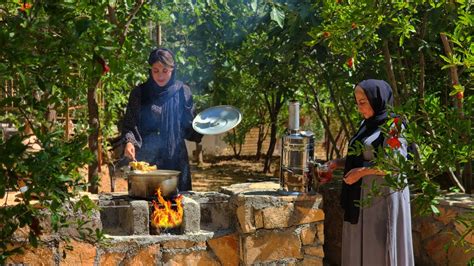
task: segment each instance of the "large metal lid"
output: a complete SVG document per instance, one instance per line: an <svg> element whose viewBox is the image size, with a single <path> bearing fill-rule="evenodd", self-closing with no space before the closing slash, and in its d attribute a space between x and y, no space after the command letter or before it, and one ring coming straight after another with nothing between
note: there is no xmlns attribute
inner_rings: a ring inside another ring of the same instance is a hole
<svg viewBox="0 0 474 266"><path fill-rule="evenodd" d="M209 108L205 110L200 113L194 118L192 126L199 133L206 135L211 135L220 134L232 129L240 123L242 118L242 115L239 110L232 106L226 105L222 105Z"/></svg>

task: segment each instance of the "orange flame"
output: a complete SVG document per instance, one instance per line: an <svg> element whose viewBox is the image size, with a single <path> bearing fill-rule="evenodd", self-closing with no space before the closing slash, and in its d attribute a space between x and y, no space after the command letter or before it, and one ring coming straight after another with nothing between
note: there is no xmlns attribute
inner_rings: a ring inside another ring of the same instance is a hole
<svg viewBox="0 0 474 266"><path fill-rule="evenodd" d="M182 223L183 214L182 199L182 195L179 195L176 199L177 210L176 211L171 208L171 201L165 201L161 194L161 188L157 188L157 194L158 202L154 201L152 202L154 206L154 210L152 214L152 224L156 227L166 228L170 228L178 226Z"/></svg>

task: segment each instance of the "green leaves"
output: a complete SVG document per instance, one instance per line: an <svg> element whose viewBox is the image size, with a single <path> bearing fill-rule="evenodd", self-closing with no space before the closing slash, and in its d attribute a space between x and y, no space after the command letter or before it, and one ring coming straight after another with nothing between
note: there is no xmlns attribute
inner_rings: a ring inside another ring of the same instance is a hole
<svg viewBox="0 0 474 266"><path fill-rule="evenodd" d="M285 18L285 14L284 11L283 11L276 6L273 6L270 14L271 20L275 21L280 27L281 28L283 28Z"/></svg>

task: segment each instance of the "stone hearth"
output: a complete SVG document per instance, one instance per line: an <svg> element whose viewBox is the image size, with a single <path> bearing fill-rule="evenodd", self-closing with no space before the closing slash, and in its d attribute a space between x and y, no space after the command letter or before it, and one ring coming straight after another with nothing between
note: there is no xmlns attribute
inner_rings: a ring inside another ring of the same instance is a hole
<svg viewBox="0 0 474 266"><path fill-rule="evenodd" d="M321 208L322 195L282 196L277 193L280 184L270 182L238 184L221 188L221 192L190 192L185 194L183 223L178 234L163 233L158 235L150 235L148 201L136 201L118 200L110 195L101 195L99 203L102 207L99 222L107 236L107 242L99 245L94 245L76 240L71 243L75 250L67 251L66 259L61 257L64 247L55 236L44 237L46 244L36 249L26 250L25 254L12 257L7 263L35 264L40 261L48 265L68 264L73 265L183 265L322 265L324 254L323 250L324 236L324 214Z"/></svg>

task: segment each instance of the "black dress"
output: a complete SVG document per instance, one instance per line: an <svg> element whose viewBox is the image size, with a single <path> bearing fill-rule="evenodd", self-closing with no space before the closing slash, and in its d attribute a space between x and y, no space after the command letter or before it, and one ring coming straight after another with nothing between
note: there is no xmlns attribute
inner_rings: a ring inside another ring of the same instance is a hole
<svg viewBox="0 0 474 266"><path fill-rule="evenodd" d="M164 88L148 85L153 82L150 78L147 82L133 89L130 95L129 101L124 119L123 130L122 134L125 142L132 142L136 148L136 159L139 161L144 161L156 166L160 169L175 170L182 172L179 177L178 187L179 191L186 191L192 189L191 177L187 151L185 143L185 139L199 142L203 136L192 129L192 121L194 117L194 107L190 88L179 81L175 81L171 85Z"/></svg>

